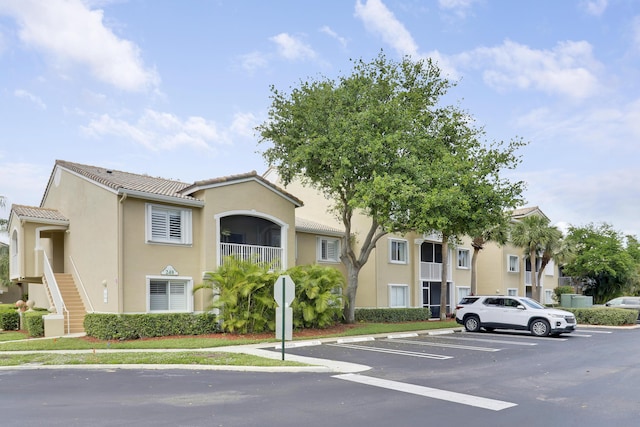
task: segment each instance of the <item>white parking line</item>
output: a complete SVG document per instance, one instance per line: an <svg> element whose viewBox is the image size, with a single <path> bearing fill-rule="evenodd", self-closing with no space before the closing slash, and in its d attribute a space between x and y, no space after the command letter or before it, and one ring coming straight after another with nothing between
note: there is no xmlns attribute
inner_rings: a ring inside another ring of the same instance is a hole
<svg viewBox="0 0 640 427"><path fill-rule="evenodd" d="M583 332L594 333L607 334L611 334L614 332L610 331L595 330L585 329L579 328L581 329L576 329L576 332L582 333Z"/></svg>
<svg viewBox="0 0 640 427"><path fill-rule="evenodd" d="M537 346L537 343L525 342L514 341L506 340L497 340L482 338L474 338L457 336L453 335L454 336L440 336L437 338L444 339L456 340L465 341L472 341L493 343L514 345L529 346Z"/></svg>
<svg viewBox="0 0 640 427"><path fill-rule="evenodd" d="M454 358L451 356L447 356L415 352L400 350L396 350L380 348L364 346L360 345L340 344L327 344L330 346L334 346L338 347L349 348L366 351L385 353L416 357L433 359L440 360L444 360Z"/></svg>
<svg viewBox="0 0 640 427"><path fill-rule="evenodd" d="M386 339L382 341L391 342L403 343L407 344L425 346L430 346L446 348L452 348L470 350L476 351L495 352L500 351L501 349L485 347L468 346L452 344L440 343L436 342L420 341L411 340L395 339Z"/></svg>
<svg viewBox="0 0 640 427"><path fill-rule="evenodd" d="M358 383L398 391L417 395L466 405L496 411L503 410L518 405L514 403L496 400L465 394L399 382L387 380L355 374L342 374L333 376L336 378Z"/></svg>

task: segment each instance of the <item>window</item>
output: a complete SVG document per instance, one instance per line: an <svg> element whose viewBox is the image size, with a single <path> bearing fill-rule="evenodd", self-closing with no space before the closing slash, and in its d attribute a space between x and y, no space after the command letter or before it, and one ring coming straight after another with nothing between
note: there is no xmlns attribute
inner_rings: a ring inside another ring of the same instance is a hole
<svg viewBox="0 0 640 427"><path fill-rule="evenodd" d="M458 297L457 301L461 301L463 300L467 297L471 295L471 289L470 287L466 287L460 286L462 287L457 287Z"/></svg>
<svg viewBox="0 0 640 427"><path fill-rule="evenodd" d="M389 285L389 307L408 307L408 285Z"/></svg>
<svg viewBox="0 0 640 427"><path fill-rule="evenodd" d="M317 261L335 262L339 262L339 239L335 238L318 238L317 249Z"/></svg>
<svg viewBox="0 0 640 427"><path fill-rule="evenodd" d="M508 255L508 272L519 272L519 260L518 256L512 255Z"/></svg>
<svg viewBox="0 0 640 427"><path fill-rule="evenodd" d="M168 311L183 312L191 312L191 306L189 298L191 285L191 281L182 279L148 278L148 310L151 312L164 312Z"/></svg>
<svg viewBox="0 0 640 427"><path fill-rule="evenodd" d="M510 296L517 296L518 294L518 289L516 288L508 288L507 291L507 295Z"/></svg>
<svg viewBox="0 0 640 427"><path fill-rule="evenodd" d="M545 304L552 304L555 302L554 299L554 291L552 290L546 290L544 291L545 295Z"/></svg>
<svg viewBox="0 0 640 427"><path fill-rule="evenodd" d="M469 269L470 267L470 253L469 249L458 249L457 252L457 267L463 269Z"/></svg>
<svg viewBox="0 0 640 427"><path fill-rule="evenodd" d="M191 225L192 219L191 210L165 206L147 204L146 229L146 238L147 242L185 244L192 244L192 234Z"/></svg>
<svg viewBox="0 0 640 427"><path fill-rule="evenodd" d="M407 264L407 241L403 240L391 239L389 240L390 256L390 263L396 263Z"/></svg>
<svg viewBox="0 0 640 427"><path fill-rule="evenodd" d="M545 268L545 275L548 276L553 276L555 271L555 265L553 260L549 260L549 261Z"/></svg>

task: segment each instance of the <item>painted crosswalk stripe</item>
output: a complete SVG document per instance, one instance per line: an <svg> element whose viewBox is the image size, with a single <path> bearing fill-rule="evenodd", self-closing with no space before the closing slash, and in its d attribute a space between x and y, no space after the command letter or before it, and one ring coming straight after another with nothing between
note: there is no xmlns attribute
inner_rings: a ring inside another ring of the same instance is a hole
<svg viewBox="0 0 640 427"><path fill-rule="evenodd" d="M509 402L491 399L465 394L405 383L377 378L356 374L341 374L333 377L340 379L367 385L398 391L440 400L496 411L500 411L512 407L517 406L517 404Z"/></svg>
<svg viewBox="0 0 640 427"><path fill-rule="evenodd" d="M327 344L330 346L335 346L345 348L349 348L366 351L385 353L389 354L393 354L416 357L423 358L435 359L440 360L444 360L453 358L452 356L448 356L415 352L409 351L388 349L382 348L370 347L361 345L339 344Z"/></svg>

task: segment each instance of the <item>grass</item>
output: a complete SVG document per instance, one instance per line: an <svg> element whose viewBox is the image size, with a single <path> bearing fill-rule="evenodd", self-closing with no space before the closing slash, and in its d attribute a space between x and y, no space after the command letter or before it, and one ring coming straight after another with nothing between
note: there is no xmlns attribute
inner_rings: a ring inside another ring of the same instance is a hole
<svg viewBox="0 0 640 427"><path fill-rule="evenodd" d="M230 354L212 351L200 352L195 350L237 345L278 342L273 338L220 334L213 336L172 337L123 341L111 341L80 338L26 339L25 333L12 331L1 331L0 339L0 366L39 365L92 364L191 364L214 365L259 366L275 366L292 365L290 363L240 354ZM457 327L456 321L391 323L366 323L351 325L344 328L324 330L306 331L297 335L293 332L294 340L305 340L345 336L370 335ZM47 352L57 350L95 350L91 353L75 354L42 353L20 354L9 354L13 351ZM194 350L182 352L119 352L103 353L96 350L156 350L161 349L182 350Z"/></svg>

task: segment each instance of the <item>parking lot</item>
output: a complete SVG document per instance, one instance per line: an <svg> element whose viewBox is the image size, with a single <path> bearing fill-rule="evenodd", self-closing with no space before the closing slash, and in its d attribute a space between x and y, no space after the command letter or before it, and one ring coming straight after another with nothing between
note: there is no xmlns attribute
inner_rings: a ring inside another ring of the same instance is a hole
<svg viewBox="0 0 640 427"><path fill-rule="evenodd" d="M625 408L636 416L640 415L637 383L629 383L629 377L640 381L640 372L636 366L628 363L629 355L640 350L640 331L628 329L589 327L581 326L576 332L558 337L533 337L527 332L506 331L473 333L448 331L447 333L405 334L347 339L324 343L310 342L286 350L287 353L370 365L371 370L356 374L336 375L334 378L374 387L421 396L427 401L440 401L492 411L514 411L520 405L530 408L532 402L546 402L552 405L549 409L587 413L597 408L598 416L611 412L621 417L619 409ZM628 395L623 394L628 387Z"/></svg>

